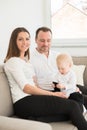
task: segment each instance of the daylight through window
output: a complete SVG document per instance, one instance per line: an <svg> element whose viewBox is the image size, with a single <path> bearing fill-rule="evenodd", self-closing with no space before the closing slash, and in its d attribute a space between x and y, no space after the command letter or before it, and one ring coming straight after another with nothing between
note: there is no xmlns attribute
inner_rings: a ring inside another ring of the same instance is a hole
<svg viewBox="0 0 87 130"><path fill-rule="evenodd" d="M74 39L72 38L77 39L81 38L83 39L87 38L87 0L51 0L51 24L53 35L53 39Z"/></svg>

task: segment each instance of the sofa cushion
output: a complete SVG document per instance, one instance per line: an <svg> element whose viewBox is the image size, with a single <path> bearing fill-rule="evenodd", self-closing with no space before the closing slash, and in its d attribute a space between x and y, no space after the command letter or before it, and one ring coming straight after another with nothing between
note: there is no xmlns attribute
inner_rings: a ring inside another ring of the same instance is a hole
<svg viewBox="0 0 87 130"><path fill-rule="evenodd" d="M39 130L52 130L51 126L47 123L45 123L33 121L21 119L14 118L16 119L8 117L0 116L0 130L36 130L34 129Z"/></svg>
<svg viewBox="0 0 87 130"><path fill-rule="evenodd" d="M62 122L54 122L49 124L52 126L52 130L77 130L77 128L69 121L66 122L66 121Z"/></svg>
<svg viewBox="0 0 87 130"><path fill-rule="evenodd" d="M77 127L74 126L71 122L72 121L66 121L68 122L64 121L62 122L56 122L48 123L52 126L52 130L77 130ZM83 114L86 120L87 120L87 112Z"/></svg>
<svg viewBox="0 0 87 130"><path fill-rule="evenodd" d="M75 65L85 65L86 66L85 69L83 76L84 81L84 85L87 89L87 56L74 56L72 57Z"/></svg>
<svg viewBox="0 0 87 130"><path fill-rule="evenodd" d="M4 72L3 65L0 65L0 115L9 116L13 115L13 107L12 100L9 87L8 82L6 76Z"/></svg>

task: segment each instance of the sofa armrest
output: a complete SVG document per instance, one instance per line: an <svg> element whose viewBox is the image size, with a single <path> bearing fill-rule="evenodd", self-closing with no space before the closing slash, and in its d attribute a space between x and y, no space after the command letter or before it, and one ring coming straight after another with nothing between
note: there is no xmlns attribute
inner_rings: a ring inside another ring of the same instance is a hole
<svg viewBox="0 0 87 130"><path fill-rule="evenodd" d="M52 130L51 126L49 124L35 121L20 119L8 117L0 116L0 130Z"/></svg>

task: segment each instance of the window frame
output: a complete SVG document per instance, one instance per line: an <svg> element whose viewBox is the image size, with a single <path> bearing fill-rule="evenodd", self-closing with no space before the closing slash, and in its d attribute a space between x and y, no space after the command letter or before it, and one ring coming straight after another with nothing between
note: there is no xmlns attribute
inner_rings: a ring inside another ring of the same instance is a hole
<svg viewBox="0 0 87 130"><path fill-rule="evenodd" d="M52 44L53 42L52 46L55 47L87 47L87 38L77 38L79 39L75 38L76 39L72 38L74 39L52 39ZM52 30L51 25L51 0L45 0L45 12L46 10L45 14L46 20L45 18L46 22L45 20L47 26L51 28Z"/></svg>

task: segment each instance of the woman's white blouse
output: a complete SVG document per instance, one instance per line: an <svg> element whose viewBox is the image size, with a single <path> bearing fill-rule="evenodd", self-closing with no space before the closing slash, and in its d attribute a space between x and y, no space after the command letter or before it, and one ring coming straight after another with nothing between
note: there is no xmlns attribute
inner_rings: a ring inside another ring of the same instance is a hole
<svg viewBox="0 0 87 130"><path fill-rule="evenodd" d="M30 84L31 86L35 86L35 84L33 80L33 76L35 76L35 74L31 64L28 62L28 63L20 58L16 57L12 57L14 58L10 58L4 65L4 69L8 79L11 90L13 102L14 103L24 97L28 95L31 95L26 93L25 92L24 94L23 89L26 84Z"/></svg>

